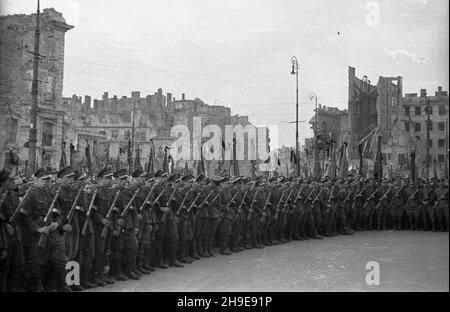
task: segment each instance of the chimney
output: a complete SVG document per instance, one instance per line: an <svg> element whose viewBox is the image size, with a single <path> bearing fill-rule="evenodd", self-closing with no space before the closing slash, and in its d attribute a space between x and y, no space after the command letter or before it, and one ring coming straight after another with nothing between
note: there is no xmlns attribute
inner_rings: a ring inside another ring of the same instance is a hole
<svg viewBox="0 0 450 312"><path fill-rule="evenodd" d="M171 93L167 93L167 102L168 104L172 102L172 94Z"/></svg>
<svg viewBox="0 0 450 312"><path fill-rule="evenodd" d="M109 100L108 99L108 92L104 92L103 97L102 95L102 100L105 101Z"/></svg>
<svg viewBox="0 0 450 312"><path fill-rule="evenodd" d="M158 95L161 95L162 97L162 90L160 87L158 90Z"/></svg>
<svg viewBox="0 0 450 312"><path fill-rule="evenodd" d="M140 91L132 91L131 94L131 98L135 99L135 98L139 99L140 97Z"/></svg>
<svg viewBox="0 0 450 312"><path fill-rule="evenodd" d="M420 92L420 97L422 97L422 98L427 96L427 92L426 89L421 89Z"/></svg>
<svg viewBox="0 0 450 312"><path fill-rule="evenodd" d="M440 85L438 88L438 91L436 92L435 93L436 96L441 96L442 94L442 88Z"/></svg>
<svg viewBox="0 0 450 312"><path fill-rule="evenodd" d="M182 101L185 101L185 93L182 93Z"/></svg>

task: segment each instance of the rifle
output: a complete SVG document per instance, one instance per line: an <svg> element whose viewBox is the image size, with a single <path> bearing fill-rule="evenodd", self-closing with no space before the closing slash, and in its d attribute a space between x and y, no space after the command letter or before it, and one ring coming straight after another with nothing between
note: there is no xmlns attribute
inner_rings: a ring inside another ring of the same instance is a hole
<svg viewBox="0 0 450 312"><path fill-rule="evenodd" d="M266 218L266 210L267 206L269 203L269 201L271 197L272 191L270 191L264 206L263 209L263 214L261 218L261 223L264 223Z"/></svg>
<svg viewBox="0 0 450 312"><path fill-rule="evenodd" d="M312 202L312 204L316 204L314 203L318 200L324 189L322 188L319 192L317 196L316 196Z"/></svg>
<svg viewBox="0 0 450 312"><path fill-rule="evenodd" d="M200 196L201 194L201 192L198 192L194 200L191 204L187 210L188 215L189 214L193 208L196 202Z"/></svg>
<svg viewBox="0 0 450 312"><path fill-rule="evenodd" d="M75 209L77 205L78 199L80 195L83 190L83 186L80 186L79 191L78 191L74 201L73 202L73 203L70 210L69 211L66 218L68 224L70 224L73 218L75 213Z"/></svg>
<svg viewBox="0 0 450 312"><path fill-rule="evenodd" d="M142 210L143 212L145 206L149 200L152 193L157 184L155 182L151 188L142 204L138 211L140 212L138 213L142 213Z"/></svg>
<svg viewBox="0 0 450 312"><path fill-rule="evenodd" d="M92 195L90 203L87 211L86 216L85 222L83 226L82 233L81 231L82 236L85 236L86 234L89 223L90 217L95 199L98 192L98 188L95 188L93 195Z"/></svg>
<svg viewBox="0 0 450 312"><path fill-rule="evenodd" d="M355 210L356 208L356 203L355 199L362 196L362 194L365 190L367 186L364 186L360 192L357 191L355 194L354 199L353 197L353 202L351 207L351 211ZM358 188L359 190L359 185Z"/></svg>
<svg viewBox="0 0 450 312"><path fill-rule="evenodd" d="M291 190L286 200L285 201L283 208L281 212L282 214L286 211L285 210L289 208L288 203L289 200L293 192L293 190ZM287 212L289 213L292 211Z"/></svg>
<svg viewBox="0 0 450 312"><path fill-rule="evenodd" d="M377 188L367 199L364 205L363 204L363 209L365 209L368 205L370 201L370 199L371 201L377 192L378 192L379 188Z"/></svg>
<svg viewBox="0 0 450 312"><path fill-rule="evenodd" d="M209 197L214 191L215 190L212 190L205 199L200 205L198 210L194 216L194 219L198 219L197 218L200 212L206 204ZM221 193L218 193L209 204L212 204L217 198L220 194Z"/></svg>
<svg viewBox="0 0 450 312"><path fill-rule="evenodd" d="M185 202L186 202L188 195L189 195L192 188L190 188L186 193L176 213L177 217L181 211L181 210L183 207Z"/></svg>
<svg viewBox="0 0 450 312"><path fill-rule="evenodd" d="M168 200L166 204L166 207L169 207L170 210L170 206L169 205L174 196L174 195L176 191L176 189L174 189ZM165 223L167 219L168 213L169 212L163 212L163 214L161 218L161 222L164 222Z"/></svg>
<svg viewBox="0 0 450 312"><path fill-rule="evenodd" d="M304 184L300 189L300 190L294 201L295 204L298 200L302 200L302 199L301 195L305 186Z"/></svg>
<svg viewBox="0 0 450 312"><path fill-rule="evenodd" d="M418 188L408 199L403 208L403 210L407 210L406 209L411 200L415 197L419 190Z"/></svg>
<svg viewBox="0 0 450 312"><path fill-rule="evenodd" d="M329 198L327 204L327 213L329 213L331 208L332 207L331 202L335 187L335 185L333 185Z"/></svg>
<svg viewBox="0 0 450 312"><path fill-rule="evenodd" d="M250 221L253 214L253 208L252 208L256 200L256 197L259 191L258 187L255 192L254 196L251 203L249 207L249 212L247 218L248 221Z"/></svg>
<svg viewBox="0 0 450 312"><path fill-rule="evenodd" d="M240 191L238 190L234 196L232 198L228 204L226 206L228 210L234 202L235 198L239 195Z"/></svg>
<svg viewBox="0 0 450 312"><path fill-rule="evenodd" d="M311 191L304 201L305 204L310 198L315 190L314 186Z"/></svg>
<svg viewBox="0 0 450 312"><path fill-rule="evenodd" d="M17 218L17 217L25 202L25 201L29 194L32 188L31 185L26 192L24 196L15 210L11 216L9 220L10 225L11 224L14 223ZM6 193L3 195L6 196Z"/></svg>
<svg viewBox="0 0 450 312"><path fill-rule="evenodd" d="M112 213L115 207L115 204L121 191L120 189L117 191L112 204L105 218L109 220L110 221L112 217ZM104 225L103 229L101 233L101 238L106 239L108 230L110 226L111 225Z"/></svg>
<svg viewBox="0 0 450 312"><path fill-rule="evenodd" d="M440 202L442 200L448 195L449 191L447 189L447 193L446 191L443 195L440 196L436 202L433 207L433 210L434 212Z"/></svg>
<svg viewBox="0 0 450 312"><path fill-rule="evenodd" d="M354 191L350 191L349 193L344 200L343 203L344 204L349 200L351 195L353 192Z"/></svg>
<svg viewBox="0 0 450 312"><path fill-rule="evenodd" d="M280 206L284 195L286 193L287 189L285 189L282 194L280 198L276 208L276 212L274 218L276 221L278 218L280 210Z"/></svg>
<svg viewBox="0 0 450 312"><path fill-rule="evenodd" d="M61 189L61 185L59 185L55 195L51 204L44 219L44 223L47 225L52 211L55 205ZM45 233L41 233L40 240L39 238L38 246L42 248L45 248L47 241L47 236Z"/></svg>
<svg viewBox="0 0 450 312"><path fill-rule="evenodd" d="M137 188L132 197L125 208L120 215L120 218L125 218L132 205L135 198L140 190L140 188Z"/></svg>
<svg viewBox="0 0 450 312"><path fill-rule="evenodd" d="M379 200L379 201L375 207L377 209L379 208L382 202L390 192L392 189L392 187L388 189L382 196Z"/></svg>

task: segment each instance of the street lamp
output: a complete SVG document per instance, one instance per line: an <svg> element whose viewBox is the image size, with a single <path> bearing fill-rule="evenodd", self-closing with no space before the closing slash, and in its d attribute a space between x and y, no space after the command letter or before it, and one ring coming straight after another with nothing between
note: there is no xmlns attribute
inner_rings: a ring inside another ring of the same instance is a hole
<svg viewBox="0 0 450 312"><path fill-rule="evenodd" d="M298 61L297 59L294 55L291 59L292 67L291 75L296 75L296 161L297 159L296 168L296 172L299 177L300 175L300 168L299 149L299 145L298 118L298 104L299 106L298 99Z"/></svg>

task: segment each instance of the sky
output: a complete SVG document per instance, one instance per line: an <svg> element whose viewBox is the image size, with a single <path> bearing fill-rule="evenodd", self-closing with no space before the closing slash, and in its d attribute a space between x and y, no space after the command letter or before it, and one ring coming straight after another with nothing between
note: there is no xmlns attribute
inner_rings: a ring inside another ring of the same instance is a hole
<svg viewBox="0 0 450 312"><path fill-rule="evenodd" d="M374 85L380 76L403 76L404 93L419 93L423 87L432 95L439 85L449 90L449 0L387 0L377 1L355 0L246 0L127 0L41 0L41 9L53 7L64 15L66 22L75 27L66 33L63 95L69 97L73 94L101 99L103 92L109 92L109 96L130 96L132 91L140 91L142 97L156 92L158 88L180 100L183 92L188 99L199 98L208 104L229 106L233 114L248 115L253 125L278 127L277 138L270 137L273 144L295 146L295 124L288 124L295 120L295 76L291 76L291 56L297 56L299 63L299 121L299 134L300 144L313 135L308 122L314 114L314 104L308 95L314 91L322 105L344 109L348 107L348 66L356 67L356 75L361 78L365 74ZM1 14L35 13L36 0L2 0Z"/></svg>

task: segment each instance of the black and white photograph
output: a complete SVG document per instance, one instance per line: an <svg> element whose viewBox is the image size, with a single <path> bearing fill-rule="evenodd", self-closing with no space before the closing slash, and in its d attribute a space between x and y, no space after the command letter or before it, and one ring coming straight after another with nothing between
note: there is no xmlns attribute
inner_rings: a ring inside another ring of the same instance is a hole
<svg viewBox="0 0 450 312"><path fill-rule="evenodd" d="M449 0L0 0L0 293L75 292L84 294L130 292L170 294L165 304L176 311L248 308L257 311L270 309L281 302L276 293L330 293L449 292Z"/></svg>

